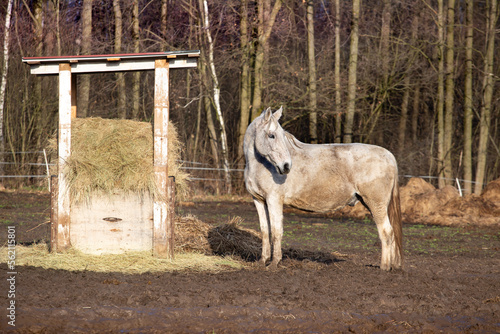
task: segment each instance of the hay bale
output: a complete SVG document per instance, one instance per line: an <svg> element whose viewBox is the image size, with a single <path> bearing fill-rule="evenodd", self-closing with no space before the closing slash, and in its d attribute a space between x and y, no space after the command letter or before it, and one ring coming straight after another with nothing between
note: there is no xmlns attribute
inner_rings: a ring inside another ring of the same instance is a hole
<svg viewBox="0 0 500 334"><path fill-rule="evenodd" d="M158 195L153 168L153 131L150 123L130 120L105 119L100 118L77 118L72 121L71 150L71 156L66 162L64 170L68 180L68 186L72 203L77 203L90 199L92 194L112 194L117 192L146 194L146 193ZM172 123L169 123L168 134L168 141L169 157L168 161L169 175L175 176L177 193L181 195L187 191L187 179L188 175L180 170L181 166L178 162L182 146L178 139L176 130ZM57 139L52 139L49 145L49 150L57 157Z"/></svg>

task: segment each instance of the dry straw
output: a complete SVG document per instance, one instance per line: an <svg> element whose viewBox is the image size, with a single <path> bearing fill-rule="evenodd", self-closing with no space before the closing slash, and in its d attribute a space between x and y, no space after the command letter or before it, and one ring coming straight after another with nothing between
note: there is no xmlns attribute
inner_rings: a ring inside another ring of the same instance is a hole
<svg viewBox="0 0 500 334"><path fill-rule="evenodd" d="M242 264L229 258L223 258L215 256L209 256L198 253L182 253L176 254L175 260L173 261L152 256L151 252L146 251L142 252L130 252L123 254L109 254L96 256L82 253L74 249L68 251L63 253L50 253L46 244L37 244L29 246L16 245L16 266L32 266L41 267L45 269L56 269L74 271L115 272L120 272L128 274L139 274L147 272L169 272L185 270L217 272L242 268ZM7 258L7 247L1 247L0 252L3 260Z"/></svg>
<svg viewBox="0 0 500 334"><path fill-rule="evenodd" d="M64 172L67 176L69 189L72 202L79 202L89 200L93 194L110 194L118 192L129 192L142 194L147 193L158 195L153 169L153 135L151 123L137 121L96 118L77 118L72 121L71 150L71 155L65 165ZM178 139L177 132L173 124L169 122L168 133L168 167L169 175L175 176L177 193L182 196L187 190L187 174L180 170L181 166L178 162L182 145ZM57 141L52 139L49 148L55 157L57 150Z"/></svg>

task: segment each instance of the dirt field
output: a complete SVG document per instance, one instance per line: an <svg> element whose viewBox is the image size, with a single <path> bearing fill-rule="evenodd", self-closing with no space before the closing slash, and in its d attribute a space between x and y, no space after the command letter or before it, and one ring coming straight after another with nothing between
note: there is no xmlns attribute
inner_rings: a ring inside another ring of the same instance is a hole
<svg viewBox="0 0 500 334"><path fill-rule="evenodd" d="M404 223L405 264L402 272L383 272L378 268L380 251L376 228L369 219L362 220L307 213L286 209L284 247L286 257L278 271L265 270L253 262L245 262L244 269L230 269L215 273L188 271L134 275L85 271L74 272L23 266L16 268L16 327L9 326L5 314L0 318L0 331L24 333L244 333L322 333L345 332L365 333L382 332L431 333L500 333L500 228L498 223L486 227L466 226L456 227ZM6 244L8 226L16 225L16 242L26 244L49 241L49 198L47 194L20 192L0 192L0 243ZM177 206L177 215L192 214L215 227L233 216L243 217L243 227L258 229L257 214L251 202L241 200L193 202ZM9 302L6 270L0 288L0 304L4 313ZM2 258L2 268L6 269L6 260Z"/></svg>

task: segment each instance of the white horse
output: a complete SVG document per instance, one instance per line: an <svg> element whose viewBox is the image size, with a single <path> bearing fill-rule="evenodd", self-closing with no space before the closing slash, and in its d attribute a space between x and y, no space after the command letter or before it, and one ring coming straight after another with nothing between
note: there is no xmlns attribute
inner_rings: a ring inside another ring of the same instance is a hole
<svg viewBox="0 0 500 334"><path fill-rule="evenodd" d="M261 261L264 267L271 258L270 236L273 247L271 268L276 268L282 257L281 243L283 232L283 204L309 211L325 212L341 208L347 204L352 206L359 200L369 209L377 226L382 245L381 270L401 269L402 261L402 227L398 180L398 170L396 161L392 153L382 147L364 144L304 144L282 129L278 121L282 114L282 107L274 113L268 108L248 126L244 140L244 149L246 161L245 174L245 183L247 189L253 197L258 214L262 233L262 254Z"/></svg>

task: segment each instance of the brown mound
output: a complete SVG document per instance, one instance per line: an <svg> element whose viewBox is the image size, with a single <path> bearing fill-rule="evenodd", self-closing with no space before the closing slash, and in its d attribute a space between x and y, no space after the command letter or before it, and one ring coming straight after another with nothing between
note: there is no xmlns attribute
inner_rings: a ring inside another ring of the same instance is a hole
<svg viewBox="0 0 500 334"><path fill-rule="evenodd" d="M406 196L410 196L425 193L430 191L434 191L436 188L431 184L427 182L421 178L410 178L410 179L407 184L403 187L401 187L400 192L401 197Z"/></svg>
<svg viewBox="0 0 500 334"><path fill-rule="evenodd" d="M490 201L495 205L499 207L500 207L500 177L499 179L492 181L489 183L487 185L484 189L481 194L481 197Z"/></svg>
<svg viewBox="0 0 500 334"><path fill-rule="evenodd" d="M401 208L403 214L413 216L425 216L433 214L442 206L452 199L459 197L459 192L453 186L447 186L442 189L437 190L431 185L421 179L411 179L408 185L401 188Z"/></svg>
<svg viewBox="0 0 500 334"><path fill-rule="evenodd" d="M490 201L486 199L481 196L471 195L466 196L454 198L447 202L440 210L440 215L457 216L463 216L467 215L474 216L500 216L500 209L496 206Z"/></svg>

